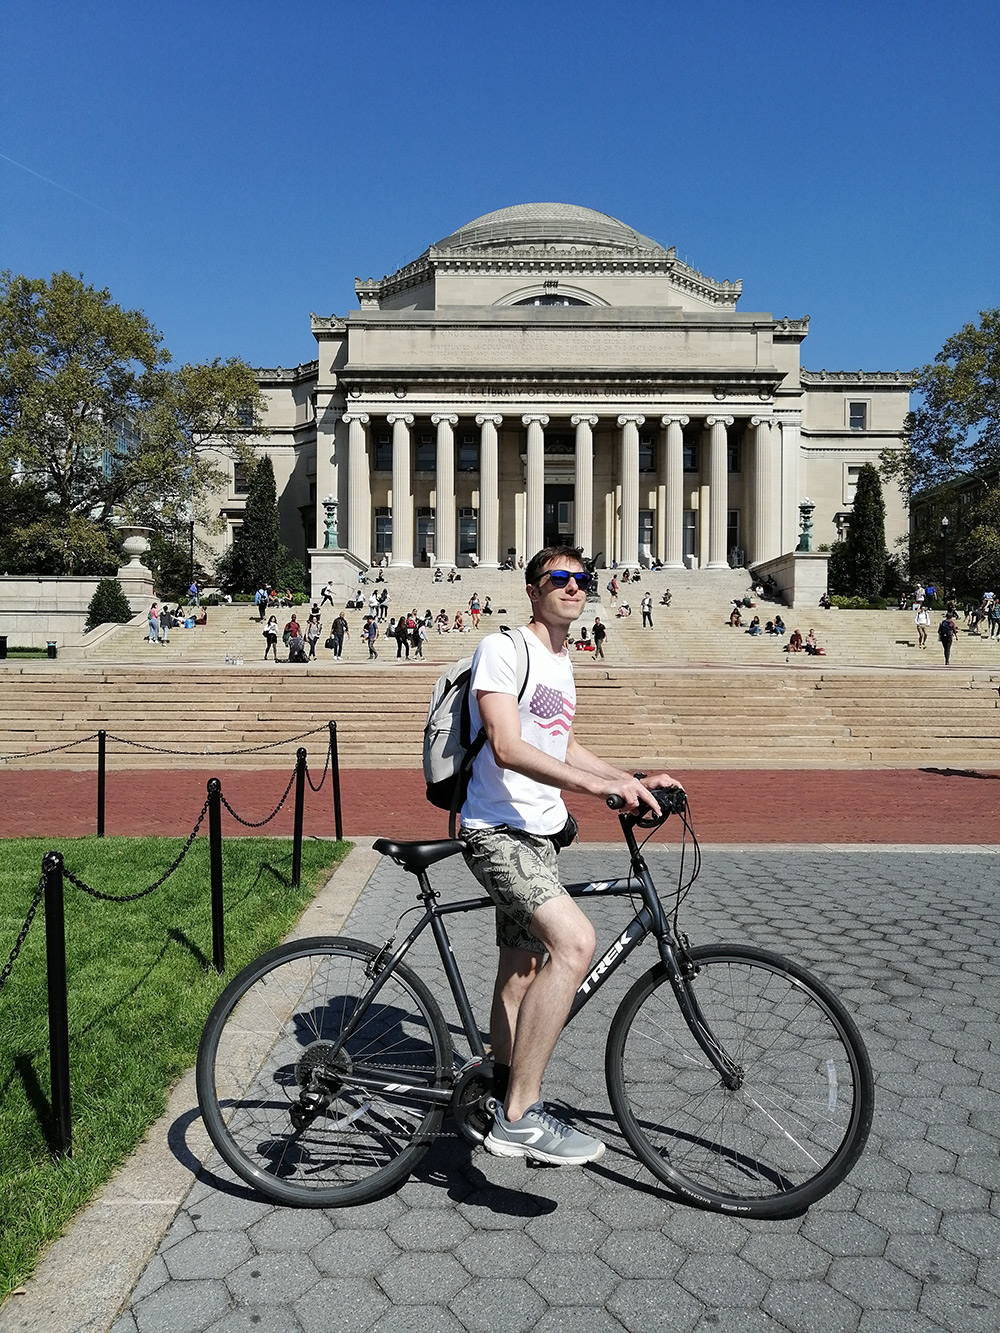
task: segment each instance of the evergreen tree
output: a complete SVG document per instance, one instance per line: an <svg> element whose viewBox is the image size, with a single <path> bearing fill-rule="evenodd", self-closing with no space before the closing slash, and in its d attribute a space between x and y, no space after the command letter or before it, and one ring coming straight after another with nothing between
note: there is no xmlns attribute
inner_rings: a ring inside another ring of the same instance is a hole
<svg viewBox="0 0 1000 1333"><path fill-rule="evenodd" d="M837 590L854 595L876 597L881 596L886 576L885 507L881 484L877 470L870 464L864 464L859 473L851 519L841 558L837 563L841 581L848 585Z"/></svg>
<svg viewBox="0 0 1000 1333"><path fill-rule="evenodd" d="M252 592L263 586L277 586L280 540L275 478L271 459L265 455L255 464L250 478L243 522L234 542L231 571L231 584L237 591Z"/></svg>
<svg viewBox="0 0 1000 1333"><path fill-rule="evenodd" d="M89 631L104 623L126 623L132 619L133 613L118 578L104 578L99 582L90 602L85 627Z"/></svg>

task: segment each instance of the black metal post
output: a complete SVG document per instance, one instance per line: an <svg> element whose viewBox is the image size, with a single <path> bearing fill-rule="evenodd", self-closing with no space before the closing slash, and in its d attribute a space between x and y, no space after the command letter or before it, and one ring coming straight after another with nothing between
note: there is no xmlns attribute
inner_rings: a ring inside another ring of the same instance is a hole
<svg viewBox="0 0 1000 1333"><path fill-rule="evenodd" d="M189 585L194 582L194 541L195 523L193 519L188 523L189 547Z"/></svg>
<svg viewBox="0 0 1000 1333"><path fill-rule="evenodd" d="M301 875L304 793L306 770L306 758L307 752L304 747L299 747L297 751L295 786L292 886L298 888L300 883Z"/></svg>
<svg viewBox="0 0 1000 1333"><path fill-rule="evenodd" d="M224 920L221 818L221 783L216 777L208 780L210 865L213 951L213 965L218 973L225 971Z"/></svg>
<svg viewBox="0 0 1000 1333"><path fill-rule="evenodd" d="M343 833L338 742L336 721L330 720L329 727L330 758L335 820L335 835L338 840L342 840Z"/></svg>
<svg viewBox="0 0 1000 1333"><path fill-rule="evenodd" d="M57 851L51 851L43 857L42 870L45 880L46 964L47 971L53 1148L57 1156L72 1156L72 1146L67 995L63 885L63 856Z"/></svg>
<svg viewBox="0 0 1000 1333"><path fill-rule="evenodd" d="M106 731L102 729L98 733L98 779L97 802L97 836L103 838L105 834L106 748Z"/></svg>

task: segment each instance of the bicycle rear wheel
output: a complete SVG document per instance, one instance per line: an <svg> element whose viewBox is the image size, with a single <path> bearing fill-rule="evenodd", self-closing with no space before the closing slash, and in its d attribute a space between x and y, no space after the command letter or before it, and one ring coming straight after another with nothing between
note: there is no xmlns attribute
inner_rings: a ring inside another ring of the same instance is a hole
<svg viewBox="0 0 1000 1333"><path fill-rule="evenodd" d="M690 986L708 1032L738 1069L739 1086L730 1089L694 1039L661 963L639 978L621 1002L610 1029L606 1053L606 1077L611 1104L623 1133L637 1156L656 1177L685 1198L710 1210L756 1217L777 1217L798 1214L841 1182L856 1161L868 1137L874 1105L872 1070L861 1035L840 1002L808 972L775 954L734 944L693 948L690 953L699 971Z"/></svg>
<svg viewBox="0 0 1000 1333"><path fill-rule="evenodd" d="M454 1050L444 1017L424 983L404 965L397 966L346 1043L340 1036L372 984L366 970L379 950L363 942L342 938L312 938L283 945L257 958L231 982L212 1009L203 1034L197 1059L197 1089L202 1116L213 1143L231 1169L271 1201L302 1206L342 1206L367 1201L403 1181L441 1126L444 1108L420 1098L419 1089L451 1087ZM366 1090L356 1079L367 1077L389 1080L393 1086Z"/></svg>

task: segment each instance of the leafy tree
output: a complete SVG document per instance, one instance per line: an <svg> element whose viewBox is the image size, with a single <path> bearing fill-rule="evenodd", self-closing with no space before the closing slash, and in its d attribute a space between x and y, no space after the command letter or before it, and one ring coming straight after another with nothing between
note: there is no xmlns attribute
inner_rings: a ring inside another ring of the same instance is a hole
<svg viewBox="0 0 1000 1333"><path fill-rule="evenodd" d="M99 583L89 604L85 630L89 631L102 624L109 623L126 623L132 619L133 613L120 583L116 578L104 578Z"/></svg>
<svg viewBox="0 0 1000 1333"><path fill-rule="evenodd" d="M933 362L917 371L913 386L921 405L908 416L905 430L908 449L884 452L881 459L882 476L898 480L907 495L968 476L1000 469L1000 307L980 312L980 324L969 323L947 340Z"/></svg>
<svg viewBox="0 0 1000 1333"><path fill-rule="evenodd" d="M0 469L13 470L40 490L62 521L72 514L103 522L113 515L165 529L190 512L207 519L206 495L220 483L219 451L233 453L249 464L254 456L247 433L265 434L260 423L264 402L252 370L239 359L173 367L160 334L141 311L126 311L114 303L108 290L97 290L65 272L53 274L50 281L5 273L0 276Z"/></svg>
<svg viewBox="0 0 1000 1333"><path fill-rule="evenodd" d="M264 585L270 587L275 586L278 576L280 542L276 487L272 460L265 455L255 465L250 475L242 526L234 539L229 578L232 586L239 591L252 592Z"/></svg>
<svg viewBox="0 0 1000 1333"><path fill-rule="evenodd" d="M837 593L870 597L880 597L886 580L885 507L878 472L871 464L865 464L859 472L851 519L846 538L834 547L830 560L829 575L831 586Z"/></svg>

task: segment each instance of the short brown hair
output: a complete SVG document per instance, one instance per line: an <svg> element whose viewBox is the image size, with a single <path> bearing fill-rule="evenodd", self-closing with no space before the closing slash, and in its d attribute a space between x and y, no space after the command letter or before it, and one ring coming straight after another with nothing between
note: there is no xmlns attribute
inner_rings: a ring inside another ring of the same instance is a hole
<svg viewBox="0 0 1000 1333"><path fill-rule="evenodd" d="M582 548L565 545L552 545L544 548L531 558L525 568L525 585L536 585L544 573L547 564L554 559L563 560L573 560L583 566Z"/></svg>

